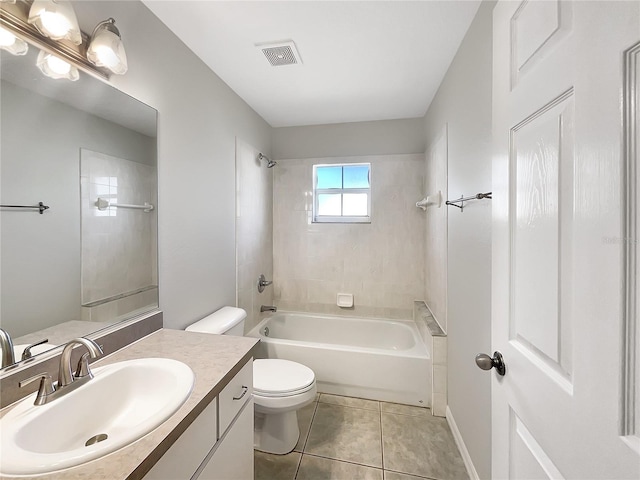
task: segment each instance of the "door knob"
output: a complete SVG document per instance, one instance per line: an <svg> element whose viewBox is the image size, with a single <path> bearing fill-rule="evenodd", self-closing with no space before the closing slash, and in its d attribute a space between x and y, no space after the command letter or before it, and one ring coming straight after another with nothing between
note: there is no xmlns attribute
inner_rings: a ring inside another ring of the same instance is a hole
<svg viewBox="0 0 640 480"><path fill-rule="evenodd" d="M475 358L475 361L478 367L484 370L490 370L494 367L499 375L504 376L506 372L506 366L504 362L502 354L498 351L495 351L493 357L483 353L478 354Z"/></svg>

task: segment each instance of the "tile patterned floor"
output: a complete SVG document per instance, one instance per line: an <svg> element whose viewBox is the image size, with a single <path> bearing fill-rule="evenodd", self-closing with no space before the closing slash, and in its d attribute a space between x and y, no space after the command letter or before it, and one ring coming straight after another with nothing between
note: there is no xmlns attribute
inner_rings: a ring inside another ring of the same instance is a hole
<svg viewBox="0 0 640 480"><path fill-rule="evenodd" d="M255 451L255 480L469 480L461 457L445 418L433 417L429 409L326 394L320 394L316 401L299 411L300 439L294 451L286 455L272 455Z"/></svg>

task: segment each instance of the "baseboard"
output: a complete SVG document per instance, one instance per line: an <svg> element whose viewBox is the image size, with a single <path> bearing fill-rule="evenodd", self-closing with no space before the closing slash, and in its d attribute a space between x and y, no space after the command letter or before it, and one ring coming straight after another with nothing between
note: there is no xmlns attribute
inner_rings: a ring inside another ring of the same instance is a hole
<svg viewBox="0 0 640 480"><path fill-rule="evenodd" d="M455 441L459 449L464 463L471 480L481 480L474 466L469 453L449 407L448 405L446 408L446 418L449 425Z"/></svg>

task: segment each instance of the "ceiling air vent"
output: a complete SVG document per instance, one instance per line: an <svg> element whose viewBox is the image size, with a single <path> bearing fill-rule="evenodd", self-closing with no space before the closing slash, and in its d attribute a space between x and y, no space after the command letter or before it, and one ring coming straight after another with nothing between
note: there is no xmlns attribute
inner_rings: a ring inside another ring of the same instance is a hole
<svg viewBox="0 0 640 480"><path fill-rule="evenodd" d="M261 49L265 56L272 66L293 65L302 64L302 61L293 41L284 41L282 42L263 44L258 44L257 47Z"/></svg>

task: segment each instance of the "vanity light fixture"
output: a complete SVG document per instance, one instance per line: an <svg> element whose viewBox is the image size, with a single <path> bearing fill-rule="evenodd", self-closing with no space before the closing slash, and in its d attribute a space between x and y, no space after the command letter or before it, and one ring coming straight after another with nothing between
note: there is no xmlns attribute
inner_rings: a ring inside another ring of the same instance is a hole
<svg viewBox="0 0 640 480"><path fill-rule="evenodd" d="M26 41L34 47L56 56L58 60L41 58L37 65L43 72L53 78L62 78L77 79L79 69L102 80L108 80L111 74L123 75L129 66L119 30L115 27L115 20L110 18L97 24L90 37L79 29L77 19L72 4L69 0L0 0L0 27L15 36L20 41L14 46L14 39L0 30L0 48L10 51L15 54L26 54Z"/></svg>
<svg viewBox="0 0 640 480"><path fill-rule="evenodd" d="M34 25L42 35L46 36L54 40L67 40L76 45L80 45L82 41L81 33L73 7L68 0L34 0L29 11L28 23Z"/></svg>
<svg viewBox="0 0 640 480"><path fill-rule="evenodd" d="M28 50L28 44L24 41L15 36L13 33L0 26L0 49L5 50L14 55L20 56L26 54Z"/></svg>
<svg viewBox="0 0 640 480"><path fill-rule="evenodd" d="M128 68L127 59L120 33L116 26L114 18L110 18L101 22L96 26L91 37L87 53L87 59L97 66L107 68L114 73L120 75L125 74Z"/></svg>
<svg viewBox="0 0 640 480"><path fill-rule="evenodd" d="M67 79L71 81L77 81L79 78L79 73L77 68L69 63L54 55L41 50L37 59L36 64L43 74L54 79Z"/></svg>

